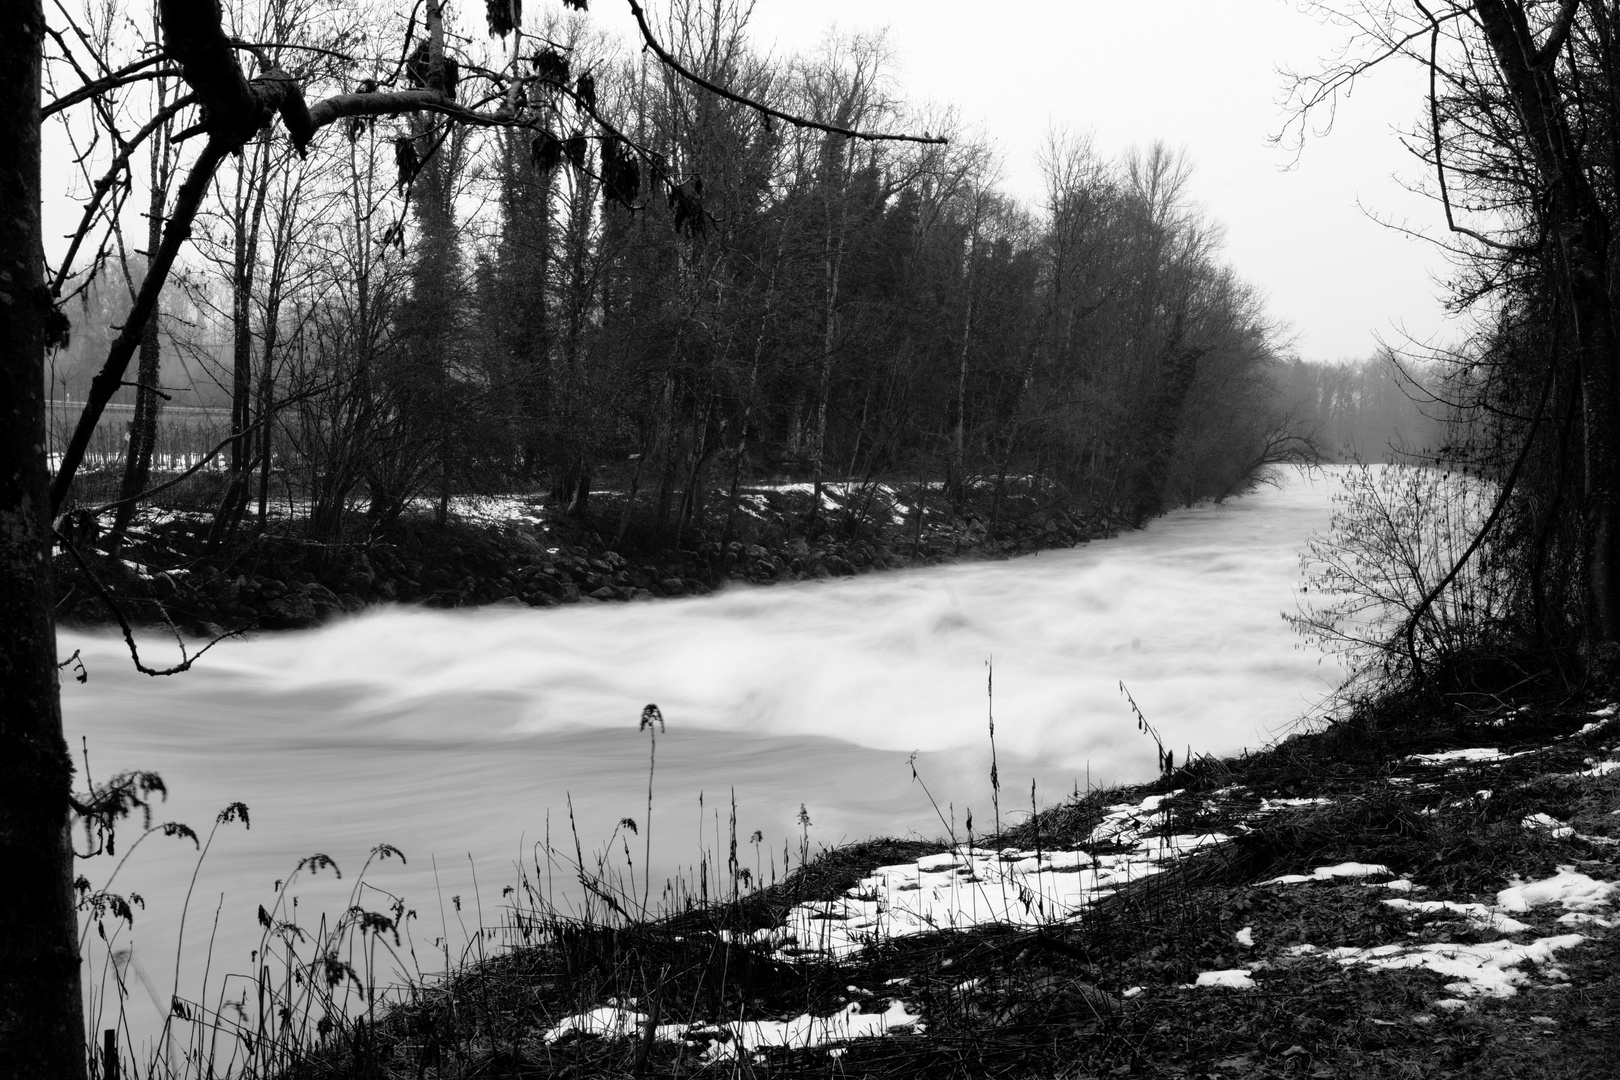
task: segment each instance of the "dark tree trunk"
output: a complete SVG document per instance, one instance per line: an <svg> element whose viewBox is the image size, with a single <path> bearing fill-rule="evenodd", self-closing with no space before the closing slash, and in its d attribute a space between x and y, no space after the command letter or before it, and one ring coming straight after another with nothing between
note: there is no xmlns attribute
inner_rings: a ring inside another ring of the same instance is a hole
<svg viewBox="0 0 1620 1080"><path fill-rule="evenodd" d="M1620 341L1615 322L1609 261L1610 222L1583 166L1581 145L1574 139L1564 114L1554 72L1557 50L1545 54L1536 46L1523 6L1515 0L1478 0L1474 7L1489 42L1532 153L1544 194L1537 203L1546 231L1558 245L1557 275L1569 305L1576 337L1582 402L1584 465L1584 508L1588 640L1592 645L1620 643L1620 458L1620 407L1614 373Z"/></svg>
<svg viewBox="0 0 1620 1080"><path fill-rule="evenodd" d="M143 331L138 360L135 410L129 433L129 443L114 523L110 531L107 547L110 554L117 555L138 503L139 496L147 487L155 444L160 400L157 391L161 358L158 311L154 310ZM155 250L158 240L160 212L153 215L152 237L147 250Z"/></svg>
<svg viewBox="0 0 1620 1080"><path fill-rule="evenodd" d="M0 643L0 852L7 881L4 917L0 917L0 1077L83 1078L86 1071L68 812L72 767L62 731L57 679L50 552L52 511L44 452L44 323L50 305L44 285L40 204L40 67L44 20L39 0L11 0L0 9L0 125L0 326Z"/></svg>
<svg viewBox="0 0 1620 1080"><path fill-rule="evenodd" d="M252 425L252 299L258 255L258 234L268 187L270 165L267 152L258 153L259 173L252 178L247 205L239 202L235 209L235 248L232 280L233 317L232 437L230 451L230 479L210 530L207 543L214 548L231 542L245 511L254 467Z"/></svg>
<svg viewBox="0 0 1620 1080"><path fill-rule="evenodd" d="M135 410L129 433L129 444L116 512L107 547L110 554L117 555L138 504L137 500L148 484L152 458L155 448L160 400L158 390L161 362L159 331L159 305L144 325L137 366ZM164 210L172 173L170 161L169 125L165 123L152 137L150 150L147 252L156 252L161 245ZM160 109L168 104L167 92L160 83L157 103ZM154 12L154 32L158 29Z"/></svg>

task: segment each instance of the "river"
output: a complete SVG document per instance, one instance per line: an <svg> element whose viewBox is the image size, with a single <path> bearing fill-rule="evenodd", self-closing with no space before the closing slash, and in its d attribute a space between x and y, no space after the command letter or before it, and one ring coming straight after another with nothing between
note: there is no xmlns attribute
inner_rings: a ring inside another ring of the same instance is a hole
<svg viewBox="0 0 1620 1080"><path fill-rule="evenodd" d="M668 727L657 737L651 843L655 884L726 847L733 790L742 865L780 868L784 851L880 835L942 835L940 815L990 825L987 664L993 664L995 732L1005 818L1029 807L1031 781L1042 804L1089 784L1138 781L1153 775L1157 755L1117 688L1122 680L1170 748L1227 755L1279 735L1335 685L1339 669L1301 646L1279 613L1293 609L1302 541L1327 526L1337 482L1331 470L1217 505L1179 511L1119 538L1028 557L762 588L733 588L709 597L647 603L469 610L379 609L315 630L222 643L187 674L153 680L134 672L118 638L64 631L62 656L79 649L90 678L63 685L65 724L75 754L86 740L93 777L132 767L160 772L171 794L155 818L185 821L204 834L227 802L247 804L253 828L225 824L191 887L196 852L188 841L158 835L144 842L114 883L146 900L116 944L134 951L133 1026L165 1012L175 985L179 911L192 890L178 992L198 998L212 937L211 988L224 972L248 971L261 934L255 915L304 855L327 853L349 876L299 877L300 921L339 911L372 847L392 843L410 861L384 860L366 876L418 912L412 932L420 947L440 936L465 943L468 926L496 921L502 893L544 838L570 852L568 797L588 860L625 817L639 824L627 847L639 878L646 834L649 735L637 726L645 703L658 703ZM99 886L113 863L102 857L82 865ZM552 876L557 902L574 903L579 893Z"/></svg>

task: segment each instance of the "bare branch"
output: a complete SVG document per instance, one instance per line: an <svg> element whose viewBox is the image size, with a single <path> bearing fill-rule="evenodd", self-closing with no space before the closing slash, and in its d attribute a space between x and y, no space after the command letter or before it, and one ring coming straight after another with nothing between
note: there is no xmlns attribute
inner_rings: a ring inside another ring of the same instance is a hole
<svg viewBox="0 0 1620 1080"><path fill-rule="evenodd" d="M718 96L753 109L765 116L778 119L797 127L818 130L851 138L872 141L895 141L928 144L947 144L947 138L925 134L921 136L906 134L869 132L841 127L786 113L734 92L708 80L689 69L659 43L648 22L644 11L637 0L627 0L646 44L664 65L688 81Z"/></svg>
<svg viewBox="0 0 1620 1080"><path fill-rule="evenodd" d="M180 98L159 112L130 140L125 143L122 150L95 185L91 200L86 205L79 225L64 256L51 289L53 297L58 297L72 267L78 251L84 240L108 191L115 187L120 174L126 171L129 158L141 144L182 109L194 103L195 97L189 94Z"/></svg>
<svg viewBox="0 0 1620 1080"><path fill-rule="evenodd" d="M138 671L151 677L168 676L189 670L201 656L225 639L240 636L247 627L238 627L215 637L194 653L187 651L183 638L176 632L183 662L167 668L151 668L141 660L133 630L122 608L91 569L80 552L59 531L54 533L55 539L74 559L110 613L118 623L135 667Z"/></svg>
<svg viewBox="0 0 1620 1080"><path fill-rule="evenodd" d="M1546 40L1541 47L1535 50L1529 59L1532 67L1544 67L1553 61L1561 49L1571 30L1580 0L1563 0L1560 10Z"/></svg>
<svg viewBox="0 0 1620 1080"><path fill-rule="evenodd" d="M103 78L91 81L82 86L43 106L40 113L42 119L121 86L143 80L176 76L180 72L171 68L146 70L168 58L161 54L156 54L125 67Z"/></svg>

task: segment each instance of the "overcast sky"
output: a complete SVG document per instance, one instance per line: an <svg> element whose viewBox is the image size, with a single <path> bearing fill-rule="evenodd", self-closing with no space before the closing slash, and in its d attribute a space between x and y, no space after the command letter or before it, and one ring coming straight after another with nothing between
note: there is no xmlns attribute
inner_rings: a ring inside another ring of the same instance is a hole
<svg viewBox="0 0 1620 1080"><path fill-rule="evenodd" d="M1282 66L1306 71L1346 40L1344 31L1300 12L1290 0L1109 0L757 0L750 30L758 48L783 54L812 51L832 25L845 32L888 30L907 98L956 103L968 125L987 134L1003 149L1007 190L1034 202L1041 192L1035 158L1051 127L1094 132L1098 147L1111 155L1159 139L1187 151L1195 166L1192 191L1226 230L1226 255L1241 275L1264 290L1272 316L1292 324L1300 354L1310 360L1365 356L1385 342L1453 340L1460 328L1442 312L1435 277L1447 269L1432 245L1400 236L1368 215L1432 231L1439 208L1400 186L1422 180L1422 168L1404 152L1392 128L1406 125L1424 109L1424 79L1411 64L1379 72L1358 87L1329 136L1309 140L1297 167L1289 168L1293 155L1266 143L1284 124ZM590 9L605 29L634 34L627 4L600 0Z"/></svg>

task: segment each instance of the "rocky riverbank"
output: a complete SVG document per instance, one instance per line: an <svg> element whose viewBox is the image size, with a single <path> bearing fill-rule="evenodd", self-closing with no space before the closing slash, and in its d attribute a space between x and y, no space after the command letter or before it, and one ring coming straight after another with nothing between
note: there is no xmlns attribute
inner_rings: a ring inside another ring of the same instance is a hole
<svg viewBox="0 0 1620 1080"><path fill-rule="evenodd" d="M170 623L195 635L308 628L374 604L403 603L445 608L500 604L534 607L703 595L733 582L760 585L839 577L966 558L1000 558L1086 542L1111 531L1105 523L1023 496L989 509L968 504L902 505L891 494L873 510L870 492L862 492L861 513L828 488L820 514L811 515L811 492L800 489L748 491L737 513L724 513L725 499L710 500L717 508L671 543L648 542L651 530L626 521L610 501L585 520L561 520L537 496L467 501L442 525L426 513L405 517L372 537L341 543L316 543L298 535L298 521L272 519L265 531L222 551L207 545L208 514L176 507L143 510L117 558L106 553L93 528L81 529L75 552L57 555L59 621L69 625Z"/></svg>

